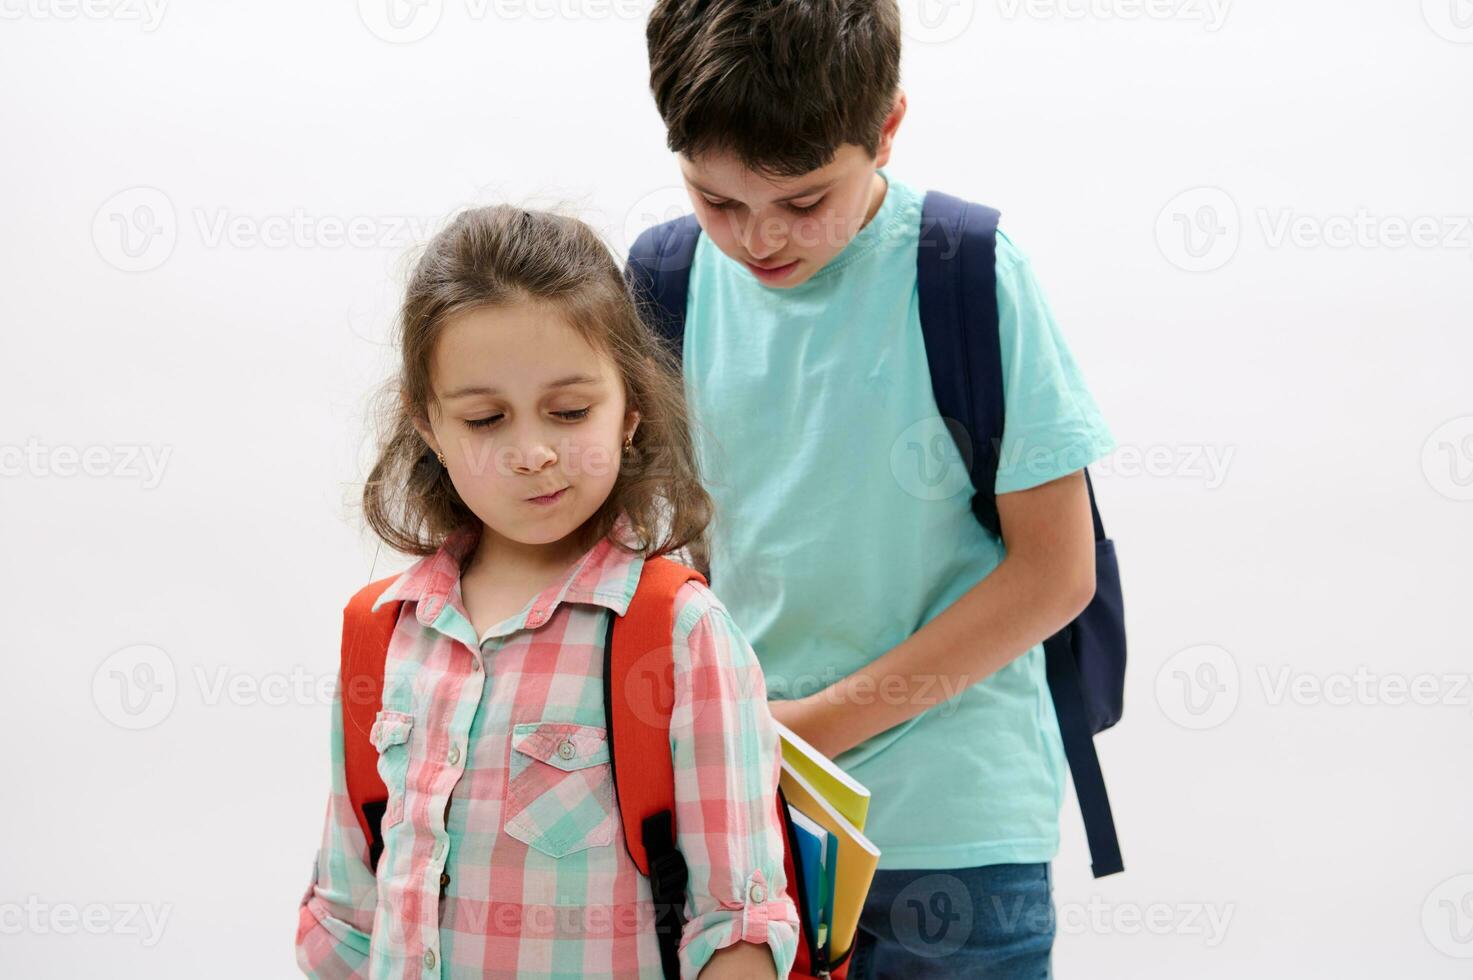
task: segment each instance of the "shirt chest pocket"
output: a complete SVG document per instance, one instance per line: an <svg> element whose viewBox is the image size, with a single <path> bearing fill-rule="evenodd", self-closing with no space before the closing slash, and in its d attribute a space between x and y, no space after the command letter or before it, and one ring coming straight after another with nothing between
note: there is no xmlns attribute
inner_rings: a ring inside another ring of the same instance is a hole
<svg viewBox="0 0 1473 980"><path fill-rule="evenodd" d="M505 830L510 836L547 855L557 857L614 841L613 777L605 728L561 722L535 722L514 725L508 771Z"/></svg>
<svg viewBox="0 0 1473 980"><path fill-rule="evenodd" d="M413 715L400 711L380 710L370 731L370 740L378 753L377 770L388 791L387 806L380 825L382 830L386 830L403 820L405 805L404 801L409 761L409 739L413 725Z"/></svg>

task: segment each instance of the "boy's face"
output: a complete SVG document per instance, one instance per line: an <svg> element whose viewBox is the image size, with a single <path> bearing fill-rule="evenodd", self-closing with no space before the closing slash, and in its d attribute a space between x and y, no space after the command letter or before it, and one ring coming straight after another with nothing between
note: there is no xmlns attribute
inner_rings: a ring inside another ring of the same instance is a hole
<svg viewBox="0 0 1473 980"><path fill-rule="evenodd" d="M905 107L902 95L886 126L875 157L871 157L857 144L843 144L829 165L795 178L770 179L744 167L730 154L705 153L695 160L679 153L678 160L701 227L721 251L744 266L760 282L772 288L789 288L802 284L838 255L878 210L886 189L884 179L875 172L889 160L891 141Z"/></svg>

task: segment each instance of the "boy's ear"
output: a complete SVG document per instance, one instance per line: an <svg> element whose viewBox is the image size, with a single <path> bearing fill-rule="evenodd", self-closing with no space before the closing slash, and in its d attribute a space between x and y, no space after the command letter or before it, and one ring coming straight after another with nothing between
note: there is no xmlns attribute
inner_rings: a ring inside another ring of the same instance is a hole
<svg viewBox="0 0 1473 980"><path fill-rule="evenodd" d="M883 125L878 143L876 157L876 167L883 167L888 163L896 134L908 107L906 96L903 89L897 88L892 108Z"/></svg>

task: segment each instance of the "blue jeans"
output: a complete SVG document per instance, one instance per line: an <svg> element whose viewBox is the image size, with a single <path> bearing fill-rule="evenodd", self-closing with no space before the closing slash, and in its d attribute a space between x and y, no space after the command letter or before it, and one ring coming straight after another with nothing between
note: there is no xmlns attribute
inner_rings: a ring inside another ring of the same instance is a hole
<svg viewBox="0 0 1473 980"><path fill-rule="evenodd" d="M860 927L848 972L848 980L919 980L925 978L983 978L987 980L1048 980L1055 925L1049 863L996 865L950 870L878 870L861 915Z"/></svg>

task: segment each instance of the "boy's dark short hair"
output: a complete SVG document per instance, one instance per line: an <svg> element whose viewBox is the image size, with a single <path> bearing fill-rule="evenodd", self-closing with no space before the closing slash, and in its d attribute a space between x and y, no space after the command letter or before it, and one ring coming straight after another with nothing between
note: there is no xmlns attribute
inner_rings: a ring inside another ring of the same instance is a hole
<svg viewBox="0 0 1473 980"><path fill-rule="evenodd" d="M651 89L667 131L668 148L693 159L706 151L731 152L749 169L775 177L794 177L827 166L842 143L857 144L873 156L899 84L901 19L896 0L657 0L646 28Z"/></svg>

